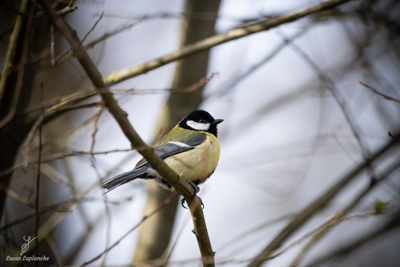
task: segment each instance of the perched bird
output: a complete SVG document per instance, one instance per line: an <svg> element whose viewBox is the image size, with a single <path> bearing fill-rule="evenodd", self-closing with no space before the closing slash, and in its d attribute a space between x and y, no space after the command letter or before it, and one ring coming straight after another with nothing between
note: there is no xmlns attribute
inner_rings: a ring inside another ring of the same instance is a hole
<svg viewBox="0 0 400 267"><path fill-rule="evenodd" d="M160 142L155 148L155 153L173 170L184 180L191 184L196 194L199 190L198 185L204 183L207 179L214 171L218 163L220 152L220 147L217 138L217 125L223 121L222 119L215 119L207 112L203 110L195 110L184 118L169 132L162 138ZM143 157L136 165L134 169L116 176L101 184L101 188L106 189L106 193L114 189L119 186L138 178L145 179L153 179L163 187L172 191L174 190L155 170L151 168L146 160Z"/></svg>

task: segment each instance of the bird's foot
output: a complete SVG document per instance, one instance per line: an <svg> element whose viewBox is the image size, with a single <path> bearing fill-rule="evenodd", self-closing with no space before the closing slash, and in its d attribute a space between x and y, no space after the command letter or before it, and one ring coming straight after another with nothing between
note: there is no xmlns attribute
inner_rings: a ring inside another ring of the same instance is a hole
<svg viewBox="0 0 400 267"><path fill-rule="evenodd" d="M193 181L192 181L188 183L193 187L194 191L194 198L200 191L199 185L198 187Z"/></svg>
<svg viewBox="0 0 400 267"><path fill-rule="evenodd" d="M188 208L184 206L186 205L184 205L186 201L184 200L186 199L182 198L181 203L182 207L186 209L188 209ZM197 196L199 199L200 205L202 208L203 210L204 208L204 204L201 198Z"/></svg>
<svg viewBox="0 0 400 267"><path fill-rule="evenodd" d="M188 183L193 187L194 191L193 200L196 197L198 192L200 192L200 188L193 182L192 181ZM184 198L182 198L181 203L182 207L186 209L188 208L186 207L185 207L184 203L186 202ZM204 203L203 203L201 198L199 197L200 204L202 208L203 210L204 208Z"/></svg>

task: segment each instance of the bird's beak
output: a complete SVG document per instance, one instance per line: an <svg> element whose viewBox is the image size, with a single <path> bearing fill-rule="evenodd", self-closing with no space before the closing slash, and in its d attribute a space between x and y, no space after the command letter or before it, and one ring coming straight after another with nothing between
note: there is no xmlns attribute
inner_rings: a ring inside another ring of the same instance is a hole
<svg viewBox="0 0 400 267"><path fill-rule="evenodd" d="M224 121L223 119L217 119L215 120L211 123L212 125L216 125Z"/></svg>

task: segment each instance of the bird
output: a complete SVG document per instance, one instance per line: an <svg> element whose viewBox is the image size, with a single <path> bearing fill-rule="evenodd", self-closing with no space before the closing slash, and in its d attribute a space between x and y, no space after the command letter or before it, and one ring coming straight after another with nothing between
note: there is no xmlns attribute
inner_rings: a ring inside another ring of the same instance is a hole
<svg viewBox="0 0 400 267"><path fill-rule="evenodd" d="M184 180L192 186L196 195L200 189L198 186L206 181L214 172L217 166L220 155L220 146L217 137L217 125L223 121L223 119L214 119L207 111L201 110L194 110L180 121L173 129L166 134L154 148L155 153L173 170ZM118 187L139 178L142 179L153 179L166 190L175 191L173 187L166 181L153 169L150 166L146 160L142 158L131 171L125 172L109 179L100 185L101 188L106 190L105 194Z"/></svg>

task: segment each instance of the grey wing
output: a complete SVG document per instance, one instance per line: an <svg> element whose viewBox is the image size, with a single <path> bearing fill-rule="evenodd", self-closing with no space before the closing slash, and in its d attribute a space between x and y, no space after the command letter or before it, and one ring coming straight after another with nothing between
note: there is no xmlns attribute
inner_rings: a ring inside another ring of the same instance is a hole
<svg viewBox="0 0 400 267"><path fill-rule="evenodd" d="M182 143L184 142L171 141L157 145L155 148L155 153L162 159L164 159L171 156L191 150L195 148L195 146L199 145L204 142L205 139L199 139L201 140L186 142ZM148 164L146 160L143 157L137 164L134 169L137 169Z"/></svg>
<svg viewBox="0 0 400 267"><path fill-rule="evenodd" d="M129 182L144 175L146 175L147 170L150 169L146 166L143 166L143 167L130 171L120 174L106 181L102 184L101 183L100 187L107 190L104 194L107 193L112 190L121 185Z"/></svg>

